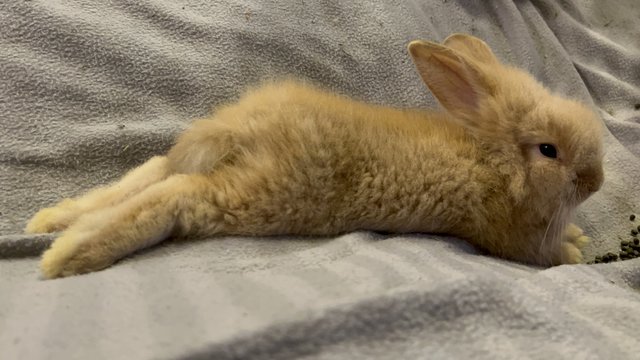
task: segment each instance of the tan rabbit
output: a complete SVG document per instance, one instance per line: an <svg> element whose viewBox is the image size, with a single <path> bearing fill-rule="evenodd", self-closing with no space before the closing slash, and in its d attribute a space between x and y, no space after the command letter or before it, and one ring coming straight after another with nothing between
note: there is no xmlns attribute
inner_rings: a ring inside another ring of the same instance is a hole
<svg viewBox="0 0 640 360"><path fill-rule="evenodd" d="M195 121L166 156L155 157L126 175L120 182L38 212L25 228L28 233L64 231L44 254L40 266L46 279L99 270L132 253L172 237L226 235L331 235L362 229L396 232L422 232L448 234L461 237L493 255L533 264L548 265L582 262L581 248L588 240L577 226L570 223L575 207L600 188L603 181L601 123L594 113L581 104L551 94L526 73L500 63L483 41L469 35L453 34L441 44L414 40L408 47L420 75L447 112L395 109L360 103L292 81L269 84L247 93L239 102L221 108L209 119Z"/></svg>

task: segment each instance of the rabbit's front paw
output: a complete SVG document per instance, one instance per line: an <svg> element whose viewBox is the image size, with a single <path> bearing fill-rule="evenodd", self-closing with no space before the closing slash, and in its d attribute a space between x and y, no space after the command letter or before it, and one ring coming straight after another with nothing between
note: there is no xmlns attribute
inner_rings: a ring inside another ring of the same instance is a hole
<svg viewBox="0 0 640 360"><path fill-rule="evenodd" d="M95 233L90 232L67 231L54 241L50 248L44 253L40 265L41 271L44 277L49 279L86 273L103 269L112 264L115 260L106 247L93 240Z"/></svg>
<svg viewBox="0 0 640 360"><path fill-rule="evenodd" d="M566 241L574 245L579 249L583 248L590 242L590 238L585 235L582 230L575 224L571 223L566 227L565 232L565 237Z"/></svg>
<svg viewBox="0 0 640 360"><path fill-rule="evenodd" d="M75 201L70 199L66 199L53 207L45 208L37 212L29 221L25 229L25 232L30 234L39 233L49 233L61 231L68 227L77 218L77 212L75 208Z"/></svg>
<svg viewBox="0 0 640 360"><path fill-rule="evenodd" d="M560 264L579 264L583 262L583 256L581 250L573 243L566 242L562 244L561 251L561 259Z"/></svg>
<svg viewBox="0 0 640 360"><path fill-rule="evenodd" d="M590 240L576 224L569 224L565 229L563 242L560 249L560 255L559 264L578 264L583 262L583 256L581 249L590 242Z"/></svg>

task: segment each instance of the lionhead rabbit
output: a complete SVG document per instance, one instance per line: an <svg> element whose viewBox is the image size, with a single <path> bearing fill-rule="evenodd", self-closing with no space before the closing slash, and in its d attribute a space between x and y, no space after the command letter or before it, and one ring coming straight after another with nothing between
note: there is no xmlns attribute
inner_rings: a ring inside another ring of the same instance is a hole
<svg viewBox="0 0 640 360"><path fill-rule="evenodd" d="M583 105L551 94L526 73L500 63L482 39L456 33L440 44L414 40L408 48L421 77L447 112L394 109L360 103L292 81L268 84L245 94L239 102L219 109L211 118L197 121L180 137L167 156L154 157L111 186L96 189L81 197L65 200L54 207L41 210L27 223L27 233L63 231L43 256L40 268L47 279L99 270L132 253L172 237L224 235L329 235L364 229L392 232L423 232L447 234L461 237L493 255L533 264L548 265L582 262L581 248L588 240L579 228L569 222L577 205L600 188L603 181L601 123L594 113Z"/></svg>

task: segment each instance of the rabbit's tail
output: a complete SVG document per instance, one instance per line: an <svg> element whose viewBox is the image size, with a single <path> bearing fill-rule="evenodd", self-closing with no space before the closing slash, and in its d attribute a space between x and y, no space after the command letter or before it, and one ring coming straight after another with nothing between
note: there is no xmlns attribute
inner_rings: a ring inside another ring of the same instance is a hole
<svg viewBox="0 0 640 360"><path fill-rule="evenodd" d="M209 173L219 164L232 162L240 145L238 142L239 135L237 130L231 124L215 119L196 120L179 138L176 143L167 155L169 167L173 173L180 174Z"/></svg>

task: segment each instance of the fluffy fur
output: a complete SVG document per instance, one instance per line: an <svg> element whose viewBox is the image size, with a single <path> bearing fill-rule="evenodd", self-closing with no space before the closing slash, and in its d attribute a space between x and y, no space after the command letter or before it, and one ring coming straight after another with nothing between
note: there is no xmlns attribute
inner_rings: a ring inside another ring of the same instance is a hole
<svg viewBox="0 0 640 360"><path fill-rule="evenodd" d="M576 206L600 188L603 181L601 123L594 113L580 104L551 94L526 73L500 63L483 41L469 35L453 34L441 44L415 41L408 48L422 79L447 111L443 112L396 109L364 104L293 81L270 83L248 92L236 103L219 109L211 118L197 121L180 137L167 156L159 156L132 170L119 182L38 212L26 226L29 233L64 231L43 255L40 269L47 279L99 270L140 249L172 237L226 235L331 235L362 229L396 232L445 233L463 238L493 255L533 264L548 265L582 262L581 248L588 240L570 220ZM557 150L557 158L543 156L539 144L553 144Z"/></svg>

